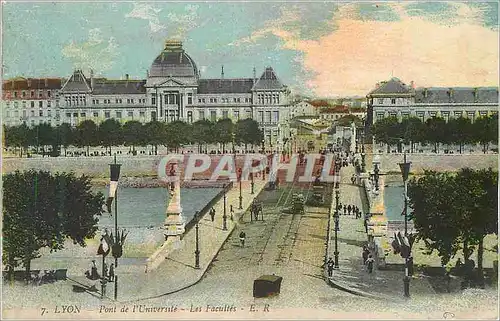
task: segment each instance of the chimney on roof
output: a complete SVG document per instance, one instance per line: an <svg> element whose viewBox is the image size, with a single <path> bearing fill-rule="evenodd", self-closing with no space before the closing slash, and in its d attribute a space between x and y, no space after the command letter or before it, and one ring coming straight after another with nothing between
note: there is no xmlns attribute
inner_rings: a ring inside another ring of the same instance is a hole
<svg viewBox="0 0 500 321"><path fill-rule="evenodd" d="M415 89L415 85L413 79L410 83L410 87L413 89Z"/></svg>
<svg viewBox="0 0 500 321"><path fill-rule="evenodd" d="M448 92L450 99L453 98L453 88L450 88Z"/></svg>
<svg viewBox="0 0 500 321"><path fill-rule="evenodd" d="M424 98L427 98L428 94L428 89L426 88L424 88L423 93Z"/></svg>
<svg viewBox="0 0 500 321"><path fill-rule="evenodd" d="M13 78L11 81L12 89L16 88L15 87L15 82Z"/></svg>
<svg viewBox="0 0 500 321"><path fill-rule="evenodd" d="M32 87L31 86L31 79L29 78L28 77L27 82L28 88Z"/></svg>
<svg viewBox="0 0 500 321"><path fill-rule="evenodd" d="M221 79L224 79L224 67L222 64L221 69Z"/></svg>
<svg viewBox="0 0 500 321"><path fill-rule="evenodd" d="M126 74L125 77L128 82L129 79L129 74Z"/></svg>
<svg viewBox="0 0 500 321"><path fill-rule="evenodd" d="M478 87L474 88L474 102L478 102L478 88L476 88Z"/></svg>
<svg viewBox="0 0 500 321"><path fill-rule="evenodd" d="M94 78L94 74L93 69L90 69L90 79L91 83L90 87L91 85L91 90L94 90L95 82Z"/></svg>
<svg viewBox="0 0 500 321"><path fill-rule="evenodd" d="M254 65L253 69L253 73L254 85L256 82L256 69Z"/></svg>
<svg viewBox="0 0 500 321"><path fill-rule="evenodd" d="M46 78L44 79L45 87L46 89L48 86L48 79Z"/></svg>
<svg viewBox="0 0 500 321"><path fill-rule="evenodd" d="M380 83L376 83L376 88L377 90L380 86Z"/></svg>

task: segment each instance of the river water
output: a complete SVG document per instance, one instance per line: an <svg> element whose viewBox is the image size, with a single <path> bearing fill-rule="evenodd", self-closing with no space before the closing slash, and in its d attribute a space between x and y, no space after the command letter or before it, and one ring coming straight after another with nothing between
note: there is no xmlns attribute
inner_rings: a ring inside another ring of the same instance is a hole
<svg viewBox="0 0 500 321"><path fill-rule="evenodd" d="M126 243L130 244L159 243L164 239L162 228L166 217L166 212L168 196L167 188L119 188L117 197L118 203L118 225L119 229L126 229L129 233ZM188 223L193 217L196 211L201 209L221 190L217 188L181 188L181 196L182 216L184 223ZM107 227L110 231L114 231L114 203L112 206L112 215L108 213L104 213L100 218L98 226L100 231ZM96 190L102 192L106 198L108 194L107 188L97 188Z"/></svg>

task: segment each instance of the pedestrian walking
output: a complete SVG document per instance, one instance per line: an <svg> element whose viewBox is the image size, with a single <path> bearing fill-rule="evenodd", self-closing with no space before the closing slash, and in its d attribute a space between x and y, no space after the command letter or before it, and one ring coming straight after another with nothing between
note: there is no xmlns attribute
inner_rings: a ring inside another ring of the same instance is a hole
<svg viewBox="0 0 500 321"><path fill-rule="evenodd" d="M347 207L344 203L343 208L344 215L346 215L347 209Z"/></svg>
<svg viewBox="0 0 500 321"><path fill-rule="evenodd" d="M215 209L212 207L210 211L211 221L214 222L215 216Z"/></svg>
<svg viewBox="0 0 500 321"><path fill-rule="evenodd" d="M114 263L111 263L109 270L109 282L114 282L115 275L114 268Z"/></svg>
<svg viewBox="0 0 500 321"><path fill-rule="evenodd" d="M368 218L365 218L364 221L365 233L368 233Z"/></svg>
<svg viewBox="0 0 500 321"><path fill-rule="evenodd" d="M244 231L242 231L239 235L240 242L242 247L244 247L245 243L246 235Z"/></svg>
<svg viewBox="0 0 500 321"><path fill-rule="evenodd" d="M367 258L366 262L368 273L372 273L374 264L374 260L371 254L369 254L368 259Z"/></svg>
<svg viewBox="0 0 500 321"><path fill-rule="evenodd" d="M367 260L369 256L369 251L367 247L365 246L363 246L362 259L363 257L363 265L366 265Z"/></svg>
<svg viewBox="0 0 500 321"><path fill-rule="evenodd" d="M352 214L351 213L351 208L352 210L351 205L348 205L347 207L348 215Z"/></svg>
<svg viewBox="0 0 500 321"><path fill-rule="evenodd" d="M327 262L327 265L328 277L332 278L331 277L333 276L334 262L331 257L330 257Z"/></svg>
<svg viewBox="0 0 500 321"><path fill-rule="evenodd" d="M230 205L230 218L232 222L234 219L234 212L233 205Z"/></svg>
<svg viewBox="0 0 500 321"><path fill-rule="evenodd" d="M94 280L99 278L98 272L96 264L96 261L94 260L92 260L91 273L91 279L93 279Z"/></svg>

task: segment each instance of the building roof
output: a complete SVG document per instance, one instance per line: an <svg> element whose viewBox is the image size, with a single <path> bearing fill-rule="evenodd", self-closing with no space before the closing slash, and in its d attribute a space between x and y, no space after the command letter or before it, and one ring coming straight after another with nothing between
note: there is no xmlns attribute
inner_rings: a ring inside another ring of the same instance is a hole
<svg viewBox="0 0 500 321"><path fill-rule="evenodd" d="M313 101L308 101L308 103L315 107L331 107L330 103L328 101L324 100L311 100Z"/></svg>
<svg viewBox="0 0 500 321"><path fill-rule="evenodd" d="M97 95L116 94L145 94L146 90L144 86L146 81L147 80L118 80L100 79L96 79L94 82L93 94Z"/></svg>
<svg viewBox="0 0 500 321"><path fill-rule="evenodd" d="M333 113L349 113L349 108L346 106L339 105L332 107L328 108L324 108L320 110L321 115L322 114Z"/></svg>
<svg viewBox="0 0 500 321"><path fill-rule="evenodd" d="M61 88L61 84L62 80L61 78L23 78L19 77L3 81L2 88L4 90L32 90L47 89L56 90Z"/></svg>
<svg viewBox="0 0 500 321"><path fill-rule="evenodd" d="M498 103L498 87L453 87L449 88L443 87L432 87L428 88L417 88L415 92L415 102L418 103Z"/></svg>
<svg viewBox="0 0 500 321"><path fill-rule="evenodd" d="M373 95L394 94L408 94L412 92L412 90L411 86L407 86L407 85L397 78L393 77L388 81L384 81L376 85L378 86L367 95Z"/></svg>
<svg viewBox="0 0 500 321"><path fill-rule="evenodd" d="M252 88L254 83L253 79L249 78L245 78L243 79L199 79L198 84L198 94L224 93L251 93Z"/></svg>
<svg viewBox="0 0 500 321"><path fill-rule="evenodd" d="M272 67L267 67L261 76L257 81L253 87L253 90L279 90L284 88L285 87L279 79L274 71Z"/></svg>
<svg viewBox="0 0 500 321"><path fill-rule="evenodd" d="M182 47L182 42L173 40L167 40L165 43L165 48L152 63L149 73L149 77L198 77L198 70L196 65L192 58L186 53Z"/></svg>
<svg viewBox="0 0 500 321"><path fill-rule="evenodd" d="M91 89L90 84L90 80L86 78L82 71L80 70L75 70L73 74L71 76L62 87L62 91L71 92L90 92Z"/></svg>

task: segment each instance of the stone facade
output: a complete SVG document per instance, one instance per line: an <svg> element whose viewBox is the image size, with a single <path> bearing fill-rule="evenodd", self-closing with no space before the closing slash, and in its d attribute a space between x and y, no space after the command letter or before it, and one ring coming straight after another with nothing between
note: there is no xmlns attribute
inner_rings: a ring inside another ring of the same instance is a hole
<svg viewBox="0 0 500 321"><path fill-rule="evenodd" d="M61 88L61 79L55 78L16 78L3 82L2 101L2 112L3 124L9 126L15 126L24 123L31 126L42 123L48 123L55 126L61 123L61 117L59 109L59 92Z"/></svg>
<svg viewBox="0 0 500 321"><path fill-rule="evenodd" d="M410 117L416 117L420 119L424 122L428 119L434 117L443 117L447 122L451 116L457 118L461 116L468 118L473 122L477 117L495 114L498 114L498 87L455 87L445 88L443 87L415 88L413 82L407 85L397 78L393 78L388 81L380 82L367 96L368 115L367 122L367 127L379 120L391 116L398 117L399 120Z"/></svg>
<svg viewBox="0 0 500 321"><path fill-rule="evenodd" d="M194 60L185 52L180 41L166 41L164 49L153 62L145 79L129 79L128 75L123 80L116 80L94 77L92 70L88 78L81 70L76 70L66 80L58 79L57 89L49 86L53 92L49 103L55 108L44 113L44 118L38 117L38 110L30 111L29 98L25 108L24 95L30 95L30 90L46 90L43 80L31 80L32 86L28 85L29 80L21 87L16 85L9 90L9 83L4 81L4 98L8 97L4 123L8 125L16 125L24 122L28 125L33 125L51 120L51 124L69 123L74 126L87 119L98 123L111 118L124 122L131 120L136 120L144 123L154 120L166 122L181 120L191 123L203 119L214 121L223 118L229 118L235 121L242 119L251 118L257 121L264 132L264 142L266 146L279 150L285 148L290 136L288 124L290 109L290 90L280 80L272 67L267 67L259 78L254 67L253 77L230 79L224 77L224 71L222 66L221 77L217 79L202 79ZM16 103L17 107L8 100L23 100ZM58 118L56 123L47 114Z"/></svg>

